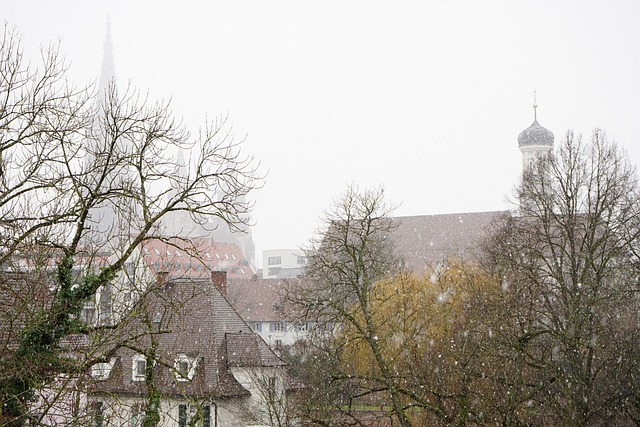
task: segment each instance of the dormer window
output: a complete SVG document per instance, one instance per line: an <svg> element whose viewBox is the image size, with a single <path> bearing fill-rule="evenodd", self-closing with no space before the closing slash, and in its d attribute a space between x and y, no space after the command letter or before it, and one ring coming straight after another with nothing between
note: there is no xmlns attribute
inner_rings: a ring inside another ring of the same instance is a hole
<svg viewBox="0 0 640 427"><path fill-rule="evenodd" d="M108 379L111 371L116 362L116 358L110 358L109 362L97 363L92 366L92 377L97 380L104 380Z"/></svg>
<svg viewBox="0 0 640 427"><path fill-rule="evenodd" d="M189 368L190 370L189 362L185 360L182 360L178 362L178 374L184 378L188 378Z"/></svg>
<svg viewBox="0 0 640 427"><path fill-rule="evenodd" d="M146 365L147 361L144 355L138 354L132 358L132 381L144 381L145 377L146 369Z"/></svg>
<svg viewBox="0 0 640 427"><path fill-rule="evenodd" d="M193 379L197 365L197 357L190 357L184 354L179 354L176 359L174 367L175 371L176 379L179 381L190 381Z"/></svg>

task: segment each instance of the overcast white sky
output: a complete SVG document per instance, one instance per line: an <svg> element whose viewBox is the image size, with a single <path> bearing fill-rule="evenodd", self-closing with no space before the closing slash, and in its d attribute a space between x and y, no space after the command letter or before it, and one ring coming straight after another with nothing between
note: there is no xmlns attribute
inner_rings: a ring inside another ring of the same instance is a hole
<svg viewBox="0 0 640 427"><path fill-rule="evenodd" d="M244 151L255 156L268 174L265 187L252 195L256 202L254 236L258 250L301 247L309 240L325 208L351 183L366 187L384 184L389 200L400 205L398 216L508 209L506 200L520 173L521 159L517 144L518 133L532 123L532 91L537 88L539 122L555 133L557 142L569 128L588 136L594 126L602 127L627 150L633 163L639 165L640 76L640 0L591 1L587 0L487 1L424 0L385 2L368 0L208 1L4 1L0 16L23 32L23 44L34 59L38 45L61 39L63 52L71 63L71 77L81 84L99 77L107 17L111 18L117 79L120 85L130 81L156 98L173 98L173 110L194 130L208 117L228 113L237 137L247 136Z"/></svg>

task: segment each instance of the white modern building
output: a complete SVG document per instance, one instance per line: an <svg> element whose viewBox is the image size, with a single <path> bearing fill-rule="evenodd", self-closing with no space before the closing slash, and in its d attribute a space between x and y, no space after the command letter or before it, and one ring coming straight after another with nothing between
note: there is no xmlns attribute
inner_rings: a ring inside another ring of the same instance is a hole
<svg viewBox="0 0 640 427"><path fill-rule="evenodd" d="M275 250L269 250L263 251L263 270L262 279L268 279L294 278L300 276L304 267L305 261L303 250L298 249L279 249Z"/></svg>

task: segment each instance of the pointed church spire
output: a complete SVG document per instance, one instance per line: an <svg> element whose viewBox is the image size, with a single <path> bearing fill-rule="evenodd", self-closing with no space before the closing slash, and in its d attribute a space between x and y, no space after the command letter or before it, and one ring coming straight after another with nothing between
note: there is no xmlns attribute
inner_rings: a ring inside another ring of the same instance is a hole
<svg viewBox="0 0 640 427"><path fill-rule="evenodd" d="M85 159L89 170L98 170L95 165L103 165L107 160L108 149L105 145L109 139L103 126L98 118L104 113L103 109L108 109L111 101L110 97L116 94L109 88L115 84L115 73L113 49L111 38L111 23L108 17L106 25L106 33L103 48L103 57L95 109L96 117L91 124L91 137L87 140L88 154ZM103 247L107 243L111 251L120 244L117 236L123 235L122 229L116 208L108 200L90 209L90 231L87 235L92 243ZM105 186L115 185L125 179L124 175L111 177L103 181Z"/></svg>
<svg viewBox="0 0 640 427"><path fill-rule="evenodd" d="M99 91L103 95L108 88L111 82L115 82L116 79L113 50L113 46L111 38L111 26L110 17L107 17L106 32L103 48L103 56L102 65L99 83Z"/></svg>

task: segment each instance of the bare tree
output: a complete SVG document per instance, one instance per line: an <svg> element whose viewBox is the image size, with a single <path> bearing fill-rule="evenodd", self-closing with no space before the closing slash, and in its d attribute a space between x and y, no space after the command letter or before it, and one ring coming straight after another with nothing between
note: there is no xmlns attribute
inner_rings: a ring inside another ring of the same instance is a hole
<svg viewBox="0 0 640 427"><path fill-rule="evenodd" d="M638 224L640 204L636 174L618 147L607 141L602 131L594 130L589 144L569 131L556 153L540 160L526 172L517 191L519 206L517 214L505 220L493 236L488 251L494 269L502 278L503 292L498 304L494 305L496 344L493 355L503 368L495 372L494 398L502 405L505 425L536 424L579 425L609 425L626 422L624 408L630 388L627 375L637 362L633 350L638 322L637 242L640 231Z"/></svg>
<svg viewBox="0 0 640 427"><path fill-rule="evenodd" d="M35 69L25 61L18 33L6 26L0 47L0 265L6 270L50 273L47 277L50 300L20 330L11 346L1 346L0 375L1 416L12 425L21 425L26 421L28 403L36 389L62 373L79 372L78 364L62 351L61 340L73 334L88 332L93 326L79 320L82 304L102 289L107 296L110 284L123 277L125 268L147 238L160 238L161 221L175 212L186 212L195 223L208 224L209 218L217 218L233 229L242 230L247 224L250 205L244 197L261 182L255 160L240 153L240 142L235 140L225 117L209 123L193 138L172 115L167 102L152 103L131 87L119 94L114 84L103 93L95 93L91 87L76 89L66 81L66 67L56 46L43 49L41 68ZM178 150L189 153L188 165L176 161ZM30 370L16 370L26 359L30 362Z"/></svg>
<svg viewBox="0 0 640 427"><path fill-rule="evenodd" d="M332 210L327 213L317 240L313 241L307 252L306 276L312 284L290 291L290 297L306 318L315 319L318 324L335 324L348 333L339 335L344 341L328 340L330 346L327 351L333 354L329 359L334 359L333 367L337 369L330 372L334 387L342 390L341 396L345 404L334 405L336 409L348 409L355 399L382 399L383 405L390 404L394 415L403 426L409 425L396 377L378 339L385 325L376 322L374 311L376 294L374 284L395 275L400 265L393 252L391 236L394 226L390 217L391 210L384 198L384 190L377 189L360 192L354 187L349 187L343 196L336 201ZM358 373L348 355L346 346L352 339L361 342L372 356L374 362L369 374Z"/></svg>

